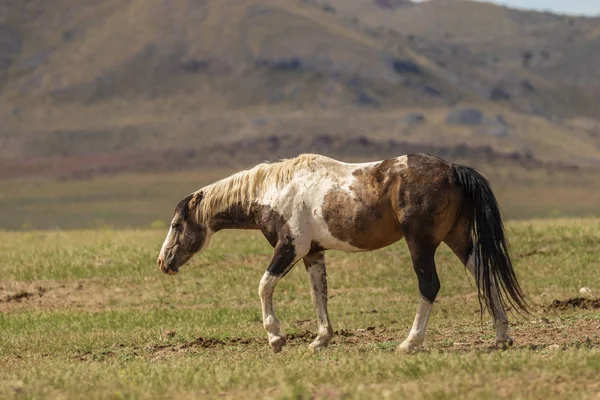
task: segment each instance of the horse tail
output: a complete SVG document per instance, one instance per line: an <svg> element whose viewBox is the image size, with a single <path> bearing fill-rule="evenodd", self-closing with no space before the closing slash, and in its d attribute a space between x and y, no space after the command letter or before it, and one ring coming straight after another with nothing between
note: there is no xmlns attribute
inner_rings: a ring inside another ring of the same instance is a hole
<svg viewBox="0 0 600 400"><path fill-rule="evenodd" d="M494 316L499 314L493 299L494 292L497 292L497 296L502 307L507 310L511 305L521 316L523 311L529 315L529 306L515 274L509 253L509 246L505 236L505 232L500 209L496 198L492 191L489 181L474 169L466 166L454 165L455 178L470 204L467 209L470 214L470 233L472 241L471 257L474 256L476 281L478 290L478 299L483 311L483 302ZM495 285L498 290L492 290Z"/></svg>

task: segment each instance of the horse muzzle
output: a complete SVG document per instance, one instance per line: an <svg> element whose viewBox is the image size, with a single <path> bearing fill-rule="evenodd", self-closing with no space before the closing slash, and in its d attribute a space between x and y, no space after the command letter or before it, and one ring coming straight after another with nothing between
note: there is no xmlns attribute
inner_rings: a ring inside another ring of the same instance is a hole
<svg viewBox="0 0 600 400"><path fill-rule="evenodd" d="M167 264L163 259L159 257L157 260L158 267L160 271L166 274L171 275L175 275L179 272L179 268L177 266L173 265L169 265L169 264L173 264L172 261L174 260L170 259L171 262Z"/></svg>

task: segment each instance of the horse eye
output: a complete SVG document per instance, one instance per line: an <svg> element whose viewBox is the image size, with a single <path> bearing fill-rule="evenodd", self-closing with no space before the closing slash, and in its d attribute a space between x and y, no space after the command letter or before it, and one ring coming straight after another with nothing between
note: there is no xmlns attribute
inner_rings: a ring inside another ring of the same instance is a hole
<svg viewBox="0 0 600 400"><path fill-rule="evenodd" d="M177 223L173 223L171 226L172 229L176 230L180 228L181 226L181 224Z"/></svg>

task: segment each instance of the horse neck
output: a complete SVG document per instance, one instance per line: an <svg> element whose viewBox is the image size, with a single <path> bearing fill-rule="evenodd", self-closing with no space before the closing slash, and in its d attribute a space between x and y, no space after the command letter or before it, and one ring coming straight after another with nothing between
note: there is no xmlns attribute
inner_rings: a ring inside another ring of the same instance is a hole
<svg viewBox="0 0 600 400"><path fill-rule="evenodd" d="M225 229L259 229L256 219L256 214L255 207L251 207L239 205L229 207L229 208L223 211L218 212L210 218L209 227L214 232Z"/></svg>

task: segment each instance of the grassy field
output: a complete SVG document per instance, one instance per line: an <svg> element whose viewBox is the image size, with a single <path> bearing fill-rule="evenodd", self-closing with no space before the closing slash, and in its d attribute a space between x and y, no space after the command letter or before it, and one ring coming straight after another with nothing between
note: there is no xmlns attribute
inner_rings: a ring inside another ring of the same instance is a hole
<svg viewBox="0 0 600 400"><path fill-rule="evenodd" d="M403 340L412 323L418 300L417 284L404 242L376 252L353 254L329 253L330 313L337 334L330 348L315 354L306 349L317 328L303 266L298 266L276 287L275 307L289 341L282 353L272 354L262 327L257 285L272 253L265 240L254 232L232 231L216 235L210 248L174 277L163 276L154 264L164 234L163 229L0 232L1 275L0 288L0 398L287 398L291 399L378 398L459 398L600 399L600 315L597 309L548 307L554 300L578 297L581 285L592 289L597 298L600 291L600 219L513 221L507 227L518 274L527 293L538 305L532 317L513 319L514 347L506 351L491 349L495 334L486 315L481 322L475 288L464 269L446 247L439 250L437 257L442 289L432 315L424 349L415 355L396 354L394 348Z"/></svg>

